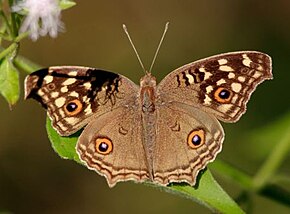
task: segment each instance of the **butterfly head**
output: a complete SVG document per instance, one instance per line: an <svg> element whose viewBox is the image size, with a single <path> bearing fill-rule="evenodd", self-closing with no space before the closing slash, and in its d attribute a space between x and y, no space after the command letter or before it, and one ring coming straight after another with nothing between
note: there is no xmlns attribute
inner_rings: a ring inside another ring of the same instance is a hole
<svg viewBox="0 0 290 214"><path fill-rule="evenodd" d="M140 84L141 88L148 87L153 87L155 88L157 84L156 82L156 78L150 73L147 72L145 76L143 76L140 80Z"/></svg>

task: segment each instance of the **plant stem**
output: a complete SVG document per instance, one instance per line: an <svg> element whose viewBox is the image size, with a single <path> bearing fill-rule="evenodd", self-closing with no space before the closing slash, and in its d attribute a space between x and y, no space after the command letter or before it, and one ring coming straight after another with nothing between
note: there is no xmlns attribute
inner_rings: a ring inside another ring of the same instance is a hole
<svg viewBox="0 0 290 214"><path fill-rule="evenodd" d="M33 62L22 56L20 56L18 55L14 60L15 65L20 69L24 71L29 74L41 68L41 66Z"/></svg>
<svg viewBox="0 0 290 214"><path fill-rule="evenodd" d="M28 36L28 32L26 32L19 35L19 36L15 38L13 43L0 53L0 60L7 55L15 50L18 46L18 42L24 38Z"/></svg>
<svg viewBox="0 0 290 214"><path fill-rule="evenodd" d="M10 35L12 31L12 30L8 20L3 10L2 11L1 9L0 14L2 17L6 25Z"/></svg>
<svg viewBox="0 0 290 214"><path fill-rule="evenodd" d="M281 164L285 158L287 156L290 149L290 127L289 126L284 136L283 135L278 143L274 148L273 152L270 154L268 158L260 168L259 170L254 177L253 180L254 190L258 191L267 183L269 179L274 173Z"/></svg>
<svg viewBox="0 0 290 214"><path fill-rule="evenodd" d="M16 43L12 43L11 45L0 53L0 60L13 51L18 47L18 44Z"/></svg>

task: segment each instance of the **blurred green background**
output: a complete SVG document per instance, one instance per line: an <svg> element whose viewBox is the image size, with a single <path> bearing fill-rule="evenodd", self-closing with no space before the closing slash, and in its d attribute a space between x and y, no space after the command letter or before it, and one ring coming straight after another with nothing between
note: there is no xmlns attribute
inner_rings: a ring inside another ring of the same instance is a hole
<svg viewBox="0 0 290 214"><path fill-rule="evenodd" d="M138 83L143 73L122 28L122 23L126 24L146 67L149 67L166 22L170 21L169 29L152 72L160 80L175 68L195 60L215 54L240 50L260 50L272 56L274 79L259 86L248 104L248 111L237 124L224 124L226 135L223 151L218 155L218 159L226 161L246 172L253 175L275 145L276 141L254 142L249 140L253 132L284 117L290 110L289 82L290 76L290 0L265 1L259 0L254 1L244 0L197 1L187 0L156 1L152 0L142 1L122 0L124 1L78 1L76 6L62 13L62 19L66 26L66 32L59 35L57 39L42 38L36 42L27 40L21 44L20 54L45 67L53 65L85 65L114 71L123 74ZM46 112L34 101L21 101L10 111L6 102L0 98L0 210L16 213L174 213L210 213L209 210L192 201L140 184L135 184L131 182L121 183L112 189L108 187L104 178L72 161L63 160L52 150L46 134L45 125ZM253 213L290 213L289 208L265 198L256 195L253 202ZM236 197L240 191L238 186L214 174L219 183L232 197ZM278 171L290 174L290 154Z"/></svg>

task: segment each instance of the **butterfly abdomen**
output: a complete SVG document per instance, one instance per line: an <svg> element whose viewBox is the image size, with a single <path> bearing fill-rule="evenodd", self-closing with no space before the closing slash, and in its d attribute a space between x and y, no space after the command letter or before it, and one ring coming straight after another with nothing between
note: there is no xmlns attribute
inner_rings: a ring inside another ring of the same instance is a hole
<svg viewBox="0 0 290 214"><path fill-rule="evenodd" d="M155 123L156 117L156 105L155 101L156 97L156 79L149 73L148 73L141 79L140 84L141 88L140 89L140 93L141 111L143 131L142 136L143 145L145 152L150 179L153 180L153 155L154 147L156 140L156 126L155 128L156 121Z"/></svg>

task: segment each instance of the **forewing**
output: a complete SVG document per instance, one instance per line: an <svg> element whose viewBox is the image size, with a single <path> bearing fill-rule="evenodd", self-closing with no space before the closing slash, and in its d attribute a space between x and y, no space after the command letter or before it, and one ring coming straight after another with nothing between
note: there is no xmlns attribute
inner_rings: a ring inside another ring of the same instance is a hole
<svg viewBox="0 0 290 214"><path fill-rule="evenodd" d="M267 79L272 79L272 71L271 58L264 53L252 51L242 51L223 54L214 56L191 63L176 69L163 79L158 86L158 93L164 102L171 101L176 101L200 108L209 113L213 114L219 119L226 122L236 122L246 110L246 105L252 93L255 89L257 85Z"/></svg>
<svg viewBox="0 0 290 214"><path fill-rule="evenodd" d="M25 98L34 98L43 105L47 109L47 113L52 121L52 125L60 135L67 136L72 134L88 123L93 117L97 117L120 106L126 105L126 100L132 97L136 97L138 92L138 86L124 76L110 72L88 67L68 66L59 66L57 67L51 67L37 71L26 77L25 84Z"/></svg>

